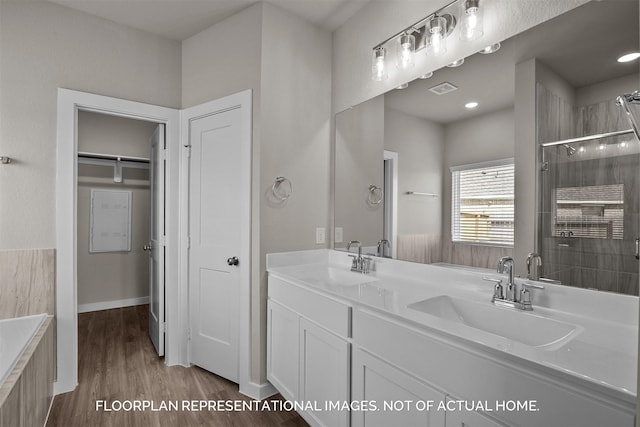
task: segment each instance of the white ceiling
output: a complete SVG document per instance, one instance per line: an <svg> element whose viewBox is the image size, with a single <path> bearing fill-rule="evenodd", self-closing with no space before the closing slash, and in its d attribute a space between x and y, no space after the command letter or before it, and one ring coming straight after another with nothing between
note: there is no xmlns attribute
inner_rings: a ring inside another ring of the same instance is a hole
<svg viewBox="0 0 640 427"><path fill-rule="evenodd" d="M49 0L49 1L75 9L125 25L175 40L183 40L258 2L257 0ZM371 0L264 0L289 11L309 21L322 28L333 31Z"/></svg>
<svg viewBox="0 0 640 427"><path fill-rule="evenodd" d="M588 3L505 41L501 50L491 55L476 54L466 59L460 68L444 68L435 72L431 79L411 81L408 89L391 91L385 95L385 105L390 108L445 124L513 106L515 83L515 64L535 57L552 69L574 87L578 88L639 72L638 62L620 64L616 62L617 57L629 51L638 51L638 0L616 0ZM458 86L459 90L440 96L431 93L427 89L446 81ZM464 109L464 103L474 100L481 104L474 110Z"/></svg>

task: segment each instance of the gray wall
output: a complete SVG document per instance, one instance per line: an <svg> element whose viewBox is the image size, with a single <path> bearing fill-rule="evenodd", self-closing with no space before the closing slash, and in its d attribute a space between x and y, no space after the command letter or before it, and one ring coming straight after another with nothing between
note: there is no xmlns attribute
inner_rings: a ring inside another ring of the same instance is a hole
<svg viewBox="0 0 640 427"><path fill-rule="evenodd" d="M149 263L148 255L141 247L149 241L150 229L150 195L148 170L123 168L123 183L113 183L113 167L80 164L78 171L78 234L77 259L78 301L79 305L148 297ZM78 141L79 151L83 151L139 157L149 157L149 140L156 126L152 123L81 111L78 118ZM127 190L132 192L132 252L104 253L89 253L89 230L91 189Z"/></svg>
<svg viewBox="0 0 640 427"><path fill-rule="evenodd" d="M45 1L1 1L0 7L0 154L16 159L9 167L0 167L0 249L55 247L55 181L57 88L61 87L173 107L180 107L180 87L181 65L180 43L168 40L79 12Z"/></svg>
<svg viewBox="0 0 640 427"><path fill-rule="evenodd" d="M266 379L264 362L266 351L266 288L265 255L270 252L326 247L315 245L315 227L328 227L329 199L329 166L331 66L331 35L299 18L268 3L259 3L184 41L183 46L183 107L189 106L247 89L253 89L252 256L256 261L252 267L252 355L251 381L262 384ZM274 204L268 195L275 177L286 176L293 184L294 193L285 204Z"/></svg>
<svg viewBox="0 0 640 427"><path fill-rule="evenodd" d="M363 246L375 246L382 237L384 213L383 204L368 205L369 185L384 186L383 156L385 139L385 120L384 97L377 97L336 115L335 180L335 227L343 227L343 243L336 243L335 247L344 248L350 240L360 241Z"/></svg>
<svg viewBox="0 0 640 427"><path fill-rule="evenodd" d="M440 235L442 228L442 203L448 199L442 193L443 188L444 154L445 146L443 126L418 117L409 115L386 107L384 114L384 137L385 149L398 152L398 234L421 234ZM438 194L438 198L410 195L406 195L408 191L432 193Z"/></svg>

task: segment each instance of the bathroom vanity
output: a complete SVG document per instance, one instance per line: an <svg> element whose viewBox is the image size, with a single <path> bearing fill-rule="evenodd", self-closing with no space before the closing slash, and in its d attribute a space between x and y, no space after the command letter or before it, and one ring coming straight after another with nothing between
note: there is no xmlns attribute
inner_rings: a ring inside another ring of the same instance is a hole
<svg viewBox="0 0 640 427"><path fill-rule="evenodd" d="M350 271L352 261L346 253L328 250L268 254L268 313L267 378L287 400L298 402L301 415L312 425L341 426L403 425L476 427L493 426L567 427L572 426L635 426L638 299L634 297L544 284L545 289L531 289L532 312L492 305L493 284L482 278L505 279L496 273L417 264L382 258L374 259L369 275Z"/></svg>

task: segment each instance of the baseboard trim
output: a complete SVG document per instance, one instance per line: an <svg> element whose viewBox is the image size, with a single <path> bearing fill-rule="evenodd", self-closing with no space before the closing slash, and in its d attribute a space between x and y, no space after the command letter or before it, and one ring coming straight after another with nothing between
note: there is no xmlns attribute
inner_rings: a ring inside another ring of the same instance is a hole
<svg viewBox="0 0 640 427"><path fill-rule="evenodd" d="M278 392L272 384L268 382L261 384L257 384L252 382L248 382L248 383L241 386L239 392L253 399L261 401L278 393Z"/></svg>
<svg viewBox="0 0 640 427"><path fill-rule="evenodd" d="M78 313L82 313L105 310L109 309L126 307L140 305L149 303L149 296L145 297L142 297L108 301L99 302L95 303L81 304L78 305Z"/></svg>

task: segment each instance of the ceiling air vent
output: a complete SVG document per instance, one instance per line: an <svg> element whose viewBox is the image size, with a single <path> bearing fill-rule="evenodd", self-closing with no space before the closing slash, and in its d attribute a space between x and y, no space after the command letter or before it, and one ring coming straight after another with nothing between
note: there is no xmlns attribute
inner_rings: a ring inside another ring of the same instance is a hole
<svg viewBox="0 0 640 427"><path fill-rule="evenodd" d="M454 91L458 89L458 87L448 82L444 82L430 88L429 91L430 91L438 95L443 95L450 92Z"/></svg>

